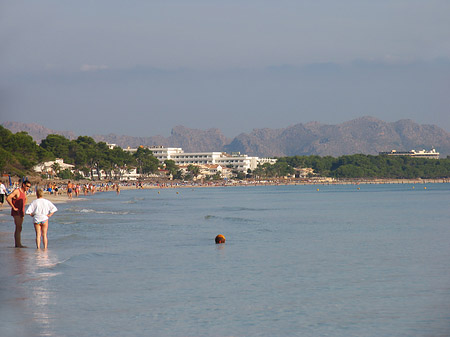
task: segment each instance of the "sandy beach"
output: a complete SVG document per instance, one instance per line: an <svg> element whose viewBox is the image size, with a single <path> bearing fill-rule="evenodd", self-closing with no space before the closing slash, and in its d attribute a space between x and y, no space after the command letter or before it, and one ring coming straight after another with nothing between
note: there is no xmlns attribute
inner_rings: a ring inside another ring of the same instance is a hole
<svg viewBox="0 0 450 337"><path fill-rule="evenodd" d="M66 203L68 202L86 200L85 196L75 197L74 196L71 200L66 194L61 195L57 195L45 193L43 197L43 198L47 199L53 203L56 204ZM32 201L36 199L36 194L33 192L27 196L27 205L31 203ZM4 208L9 207L9 205L4 205Z"/></svg>

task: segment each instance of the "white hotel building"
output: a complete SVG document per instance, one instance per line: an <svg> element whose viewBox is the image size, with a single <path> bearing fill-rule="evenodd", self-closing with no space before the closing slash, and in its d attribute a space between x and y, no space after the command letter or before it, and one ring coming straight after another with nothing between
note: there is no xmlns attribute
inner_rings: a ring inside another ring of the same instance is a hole
<svg viewBox="0 0 450 337"><path fill-rule="evenodd" d="M276 163L276 159L252 157L238 153L240 152L229 154L222 152L206 152L186 153L180 148L167 148L160 146L145 147L152 151L153 155L162 163L166 160L173 160L178 165L219 165L223 167L233 166L231 167L238 171L245 172L249 169L253 171L258 165L268 162L272 164ZM138 149L126 149L126 151L134 152Z"/></svg>

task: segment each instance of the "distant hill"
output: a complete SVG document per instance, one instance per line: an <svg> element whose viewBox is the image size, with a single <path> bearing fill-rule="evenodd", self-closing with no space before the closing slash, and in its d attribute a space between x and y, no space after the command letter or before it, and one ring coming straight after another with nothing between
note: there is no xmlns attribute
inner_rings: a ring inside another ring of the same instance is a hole
<svg viewBox="0 0 450 337"><path fill-rule="evenodd" d="M48 134L58 134L63 136L69 139L74 139L78 137L74 133L69 131L58 131L47 128L38 124L32 123L7 122L6 122L1 124L1 125L12 132L15 133L23 131L27 132L38 144L42 141L41 140L46 138Z"/></svg>
<svg viewBox="0 0 450 337"><path fill-rule="evenodd" d="M221 151L232 152L239 151L246 154L262 157L304 155L336 156L359 153L373 154L394 149L401 151L413 149L417 150L435 148L444 157L450 155L450 133L434 125L420 125L411 120L401 120L390 123L371 117L363 117L335 125L330 125L313 122L305 124L298 124L280 129L255 129L250 134L243 133L232 139L226 138L219 129L200 130L187 128L182 126L174 127L169 137L158 136L138 137L111 134L107 135L93 135L96 141L103 141L116 144L123 148L144 145L160 145L170 147L181 147L187 152ZM28 124L7 122L2 125L13 132L24 131L28 132L38 143L50 133L60 134L70 139L77 138L72 132L51 130L36 124Z"/></svg>
<svg viewBox="0 0 450 337"><path fill-rule="evenodd" d="M441 153L441 158L450 155L450 133L434 125L420 125L410 120L400 120L396 122L389 123L370 117L363 117L336 125L328 125L315 122L295 125L282 129L257 129L249 134L242 134L236 137L225 149L229 151L239 151L249 154L271 156L316 155L325 156L329 155L335 157L343 155L359 153L368 154L377 154L382 151L398 150L427 149L434 147Z"/></svg>
<svg viewBox="0 0 450 337"><path fill-rule="evenodd" d="M187 152L194 152L223 151L225 145L230 143L230 140L223 135L220 130L216 129L200 130L187 128L183 126L177 126L172 129L170 136L166 138L162 136L143 137L119 136L114 134L110 134L105 136L99 135L94 135L93 137L97 142L102 141L119 145L123 148L129 147L136 147L140 145L145 145L149 146L156 145L160 145L168 147L180 147Z"/></svg>

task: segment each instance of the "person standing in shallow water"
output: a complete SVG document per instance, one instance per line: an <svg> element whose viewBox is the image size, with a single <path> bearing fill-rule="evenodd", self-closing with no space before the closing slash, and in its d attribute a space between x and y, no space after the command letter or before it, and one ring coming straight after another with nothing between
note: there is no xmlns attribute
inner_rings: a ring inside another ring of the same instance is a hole
<svg viewBox="0 0 450 337"><path fill-rule="evenodd" d="M35 229L36 235L36 245L37 249L40 249L41 235L42 237L45 250L48 246L48 240L47 236L48 228L48 220L57 210L56 206L48 200L43 198L43 189L37 189L36 193L37 199L32 202L27 209L26 213L33 217L33 221Z"/></svg>
<svg viewBox="0 0 450 337"><path fill-rule="evenodd" d="M72 199L74 186L71 182L72 181L68 181L67 188L67 192L69 199Z"/></svg>
<svg viewBox="0 0 450 337"><path fill-rule="evenodd" d="M2 181L0 181L0 203L1 203L0 207L3 207L4 199L5 201L6 192L6 188Z"/></svg>
<svg viewBox="0 0 450 337"><path fill-rule="evenodd" d="M15 241L15 247L22 248L26 247L21 244L21 236L22 226L24 218L25 212L25 206L27 202L27 198L26 194L28 190L31 186L31 183L27 180L23 181L21 186L8 195L7 199L7 203L12 207L11 212L11 216L13 216L15 225L15 231L14 235Z"/></svg>

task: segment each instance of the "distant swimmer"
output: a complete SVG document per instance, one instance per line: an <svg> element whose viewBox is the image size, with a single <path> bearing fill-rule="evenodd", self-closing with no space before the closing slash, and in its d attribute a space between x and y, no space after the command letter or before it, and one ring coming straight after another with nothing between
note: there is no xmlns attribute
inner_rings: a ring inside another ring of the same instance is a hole
<svg viewBox="0 0 450 337"><path fill-rule="evenodd" d="M116 192L118 196L120 193L120 185L118 184L116 184Z"/></svg>
<svg viewBox="0 0 450 337"><path fill-rule="evenodd" d="M224 244L226 240L224 235L220 234L216 236L215 239L215 243L218 244Z"/></svg>
<svg viewBox="0 0 450 337"><path fill-rule="evenodd" d="M48 220L57 210L56 206L48 200L43 198L43 189L37 189L36 193L37 199L32 202L27 208L26 213L33 217L33 221L35 229L36 235L36 245L37 249L40 249L41 237L42 236L44 247L46 250L48 246L48 240L47 236L48 228Z"/></svg>
<svg viewBox="0 0 450 337"><path fill-rule="evenodd" d="M22 226L24 218L25 212L25 206L27 202L27 198L26 194L31 186L31 184L28 180L24 180L19 188L13 191L6 199L7 203L11 206L11 216L13 216L15 225L15 231L14 235L16 248L22 248L26 247L21 244L21 238Z"/></svg>

